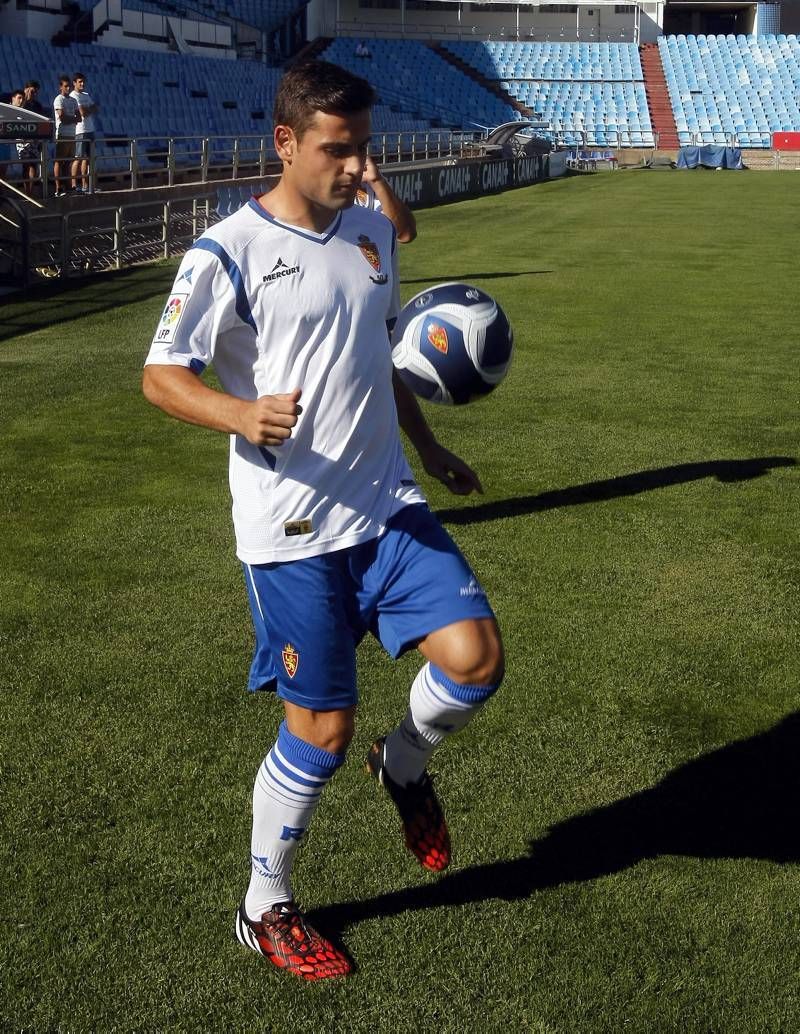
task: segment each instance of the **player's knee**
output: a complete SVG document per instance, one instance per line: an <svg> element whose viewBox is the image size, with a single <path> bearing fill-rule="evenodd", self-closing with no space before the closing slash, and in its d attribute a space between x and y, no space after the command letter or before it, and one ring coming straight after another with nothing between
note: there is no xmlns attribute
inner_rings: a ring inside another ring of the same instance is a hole
<svg viewBox="0 0 800 1034"><path fill-rule="evenodd" d="M494 620L462 622L452 627L442 655L433 661L452 681L465 685L486 687L488 697L498 688L504 675L505 661L501 636Z"/></svg>
<svg viewBox="0 0 800 1034"><path fill-rule="evenodd" d="M355 708L332 711L314 711L284 703L289 731L307 743L333 754L344 754L353 738Z"/></svg>
<svg viewBox="0 0 800 1034"><path fill-rule="evenodd" d="M337 722L323 725L316 731L315 740L320 741L313 744L333 754L344 754L349 746L354 734L354 721L352 716L347 716Z"/></svg>

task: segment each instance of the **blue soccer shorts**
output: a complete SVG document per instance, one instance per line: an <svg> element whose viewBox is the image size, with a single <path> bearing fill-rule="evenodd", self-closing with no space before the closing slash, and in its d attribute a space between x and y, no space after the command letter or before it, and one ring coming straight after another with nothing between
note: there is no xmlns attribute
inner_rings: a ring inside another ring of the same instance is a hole
<svg viewBox="0 0 800 1034"><path fill-rule="evenodd" d="M249 689L276 689L279 697L312 710L344 709L357 703L355 648L369 630L395 659L435 630L465 619L494 618L494 614L479 583L459 549L425 504L407 505L391 518L383 535L352 547L300 560L244 567L257 643L248 682Z"/></svg>

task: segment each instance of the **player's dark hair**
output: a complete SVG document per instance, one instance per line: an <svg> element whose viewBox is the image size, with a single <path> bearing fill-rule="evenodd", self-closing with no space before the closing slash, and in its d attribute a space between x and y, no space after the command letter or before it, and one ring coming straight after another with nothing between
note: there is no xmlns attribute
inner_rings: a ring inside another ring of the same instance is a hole
<svg viewBox="0 0 800 1034"><path fill-rule="evenodd" d="M293 66L283 77L279 85L274 104L273 113L273 124L289 126L299 140L312 123L315 113L319 111L328 114L353 114L371 108L376 100L376 94L372 86L364 79L334 64L323 61L306 61Z"/></svg>
<svg viewBox="0 0 800 1034"><path fill-rule="evenodd" d="M73 78L73 82L77 79L81 79L85 80L86 76L83 72L78 71L74 73Z"/></svg>
<svg viewBox="0 0 800 1034"><path fill-rule="evenodd" d="M24 89L32 88L38 90L40 89L40 83L37 81L32 79L25 83Z"/></svg>
<svg viewBox="0 0 800 1034"><path fill-rule="evenodd" d="M68 75L64 74L59 77L59 85L66 83L70 85L72 84L72 81Z"/></svg>

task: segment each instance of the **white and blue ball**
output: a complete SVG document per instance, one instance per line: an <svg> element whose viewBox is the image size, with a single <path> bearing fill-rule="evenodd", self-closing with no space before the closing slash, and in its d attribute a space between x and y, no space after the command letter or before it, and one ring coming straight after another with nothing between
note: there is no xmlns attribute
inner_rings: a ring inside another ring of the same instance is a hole
<svg viewBox="0 0 800 1034"><path fill-rule="evenodd" d="M513 333L507 317L496 301L484 291L465 283L453 282L435 285L417 294L402 308L392 333L392 360L402 380L415 394L428 401L451 405L463 405L489 393L503 380L510 366L513 348Z"/></svg>

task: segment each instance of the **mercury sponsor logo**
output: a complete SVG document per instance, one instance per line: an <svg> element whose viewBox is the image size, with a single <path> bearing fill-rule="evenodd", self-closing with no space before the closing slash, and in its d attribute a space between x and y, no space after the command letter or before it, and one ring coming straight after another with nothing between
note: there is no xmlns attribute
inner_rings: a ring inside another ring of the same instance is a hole
<svg viewBox="0 0 800 1034"><path fill-rule="evenodd" d="M270 273L263 276L262 283L270 283L282 277L294 275L300 272L300 265L290 266L285 263L280 257Z"/></svg>
<svg viewBox="0 0 800 1034"><path fill-rule="evenodd" d="M252 862L254 870L263 878L269 879L274 878L279 874L273 868L267 855L262 857L251 855Z"/></svg>

